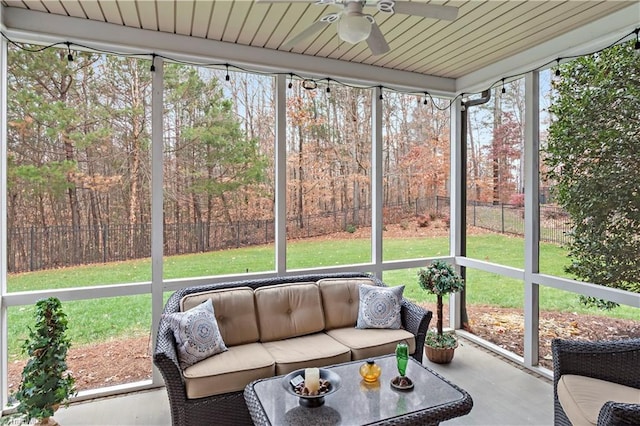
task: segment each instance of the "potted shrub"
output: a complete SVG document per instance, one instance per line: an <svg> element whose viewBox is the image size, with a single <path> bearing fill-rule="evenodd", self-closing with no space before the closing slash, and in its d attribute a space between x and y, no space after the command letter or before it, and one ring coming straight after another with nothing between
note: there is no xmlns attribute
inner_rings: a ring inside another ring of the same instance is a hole
<svg viewBox="0 0 640 426"><path fill-rule="evenodd" d="M29 328L29 336L22 346L23 351L30 357L22 372L22 381L15 396L19 403L17 410L27 423L36 418L38 425L52 425L57 424L51 417L61 404L67 404L68 398L76 394L74 386L75 380L67 371L66 356L71 342L66 335L67 325L67 319L62 309L61 302L55 296L37 301L35 317L36 321L34 329Z"/></svg>
<svg viewBox="0 0 640 426"><path fill-rule="evenodd" d="M432 294L436 294L437 300L436 318L437 316L436 333L432 330L428 330L425 340L425 351L429 360L438 363L448 363L453 359L454 351L457 346L457 340L454 334L447 333L443 333L443 303L442 299L444 295L457 292L464 288L464 281L449 263L441 260L435 260L426 268L418 270L418 279L420 287Z"/></svg>

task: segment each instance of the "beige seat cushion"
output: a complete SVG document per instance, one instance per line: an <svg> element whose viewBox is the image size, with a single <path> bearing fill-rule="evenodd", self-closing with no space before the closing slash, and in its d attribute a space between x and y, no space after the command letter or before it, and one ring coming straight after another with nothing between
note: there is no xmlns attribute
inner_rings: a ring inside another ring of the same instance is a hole
<svg viewBox="0 0 640 426"><path fill-rule="evenodd" d="M272 356L276 362L276 375L287 374L298 369L310 367L320 367L350 361L351 357L350 349L330 337L324 333L318 333L310 335L263 343L264 347Z"/></svg>
<svg viewBox="0 0 640 426"><path fill-rule="evenodd" d="M609 401L640 404L640 390L630 387L606 381L578 375L564 375L559 378L557 388L558 398L561 405L567 416L574 426L591 425L596 425L599 413L603 405Z"/></svg>
<svg viewBox="0 0 640 426"><path fill-rule="evenodd" d="M182 311L188 310L208 299L212 300L218 326L224 342L227 347L236 345L240 345L259 341L259 334L254 301L254 290L248 287L236 287L238 288L223 289L191 294L183 297L180 303Z"/></svg>
<svg viewBox="0 0 640 426"><path fill-rule="evenodd" d="M191 399L243 390L247 384L254 380L275 376L275 361L268 351L259 343L251 343L249 344L229 347L228 351L215 355L189 367L183 371L187 396Z"/></svg>
<svg viewBox="0 0 640 426"><path fill-rule="evenodd" d="M318 286L314 281L310 283L294 283L277 285L259 288L255 290L255 299L261 342L268 342L320 332L324 329L324 319L322 303Z"/></svg>
<svg viewBox="0 0 640 426"><path fill-rule="evenodd" d="M352 360L360 360L379 356L387 354L394 353L397 343L405 340L409 346L409 353L412 354L416 351L415 336L411 333L402 329L358 329L351 327L344 328L329 330L326 333L335 340L350 348L352 353Z"/></svg>
<svg viewBox="0 0 640 426"><path fill-rule="evenodd" d="M361 284L374 285L373 280L366 278L327 278L318 281L318 285L321 294L324 309L325 329L328 330L345 327L354 327L357 321L359 304L359 288Z"/></svg>

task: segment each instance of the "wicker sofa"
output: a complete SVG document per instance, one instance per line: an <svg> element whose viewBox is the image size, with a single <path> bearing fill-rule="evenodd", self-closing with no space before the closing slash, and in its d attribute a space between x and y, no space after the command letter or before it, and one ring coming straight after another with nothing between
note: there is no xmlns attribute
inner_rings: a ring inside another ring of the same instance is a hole
<svg viewBox="0 0 640 426"><path fill-rule="evenodd" d="M341 273L337 274L314 274L228 282L181 289L174 293L166 303L159 327L153 361L163 375L169 400L173 425L232 424L252 424L243 396L244 387L253 380L287 373L300 368L325 365L373 357L393 352L397 342L404 340L409 343L410 352L416 360L422 361L424 341L432 313L402 298L401 305L401 329L355 329L359 300L358 289L361 284L387 287L379 279L363 273ZM208 299L212 300L219 329L228 351L215 355L185 369L180 367L174 334L167 317L171 313L184 311Z"/></svg>
<svg viewBox="0 0 640 426"><path fill-rule="evenodd" d="M554 374L554 425L576 426L589 424L606 425L640 425L640 339L630 339L595 342L554 339L552 343Z"/></svg>

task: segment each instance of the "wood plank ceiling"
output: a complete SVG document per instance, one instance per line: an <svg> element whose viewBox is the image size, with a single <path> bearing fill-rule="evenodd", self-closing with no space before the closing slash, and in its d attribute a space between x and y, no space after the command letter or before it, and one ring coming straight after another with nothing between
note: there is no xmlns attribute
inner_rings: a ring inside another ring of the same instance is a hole
<svg viewBox="0 0 640 426"><path fill-rule="evenodd" d="M435 4L459 7L458 18L452 22L398 14L390 15L381 13L372 7L365 9L374 16L391 49L388 53L374 57L364 42L353 45L341 41L337 36L335 23L293 47L290 51L302 54L373 65L386 68L450 78L458 78L544 42L626 7L638 0L618 1L579 1L541 0L529 1L467 0L435 1L413 0ZM1 0L5 6L28 9L47 13L81 18L131 27L278 50L282 50L285 42L325 15L341 10L334 5L319 5L309 1L295 0L279 3L263 3L245 0L230 1L210 0Z"/></svg>

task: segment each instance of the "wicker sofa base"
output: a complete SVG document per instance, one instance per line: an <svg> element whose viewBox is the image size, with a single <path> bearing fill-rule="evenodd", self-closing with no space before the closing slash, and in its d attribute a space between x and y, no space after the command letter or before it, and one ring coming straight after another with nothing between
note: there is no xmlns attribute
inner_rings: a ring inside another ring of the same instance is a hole
<svg viewBox="0 0 640 426"><path fill-rule="evenodd" d="M199 425L233 425L241 426L253 424L244 399L243 392L235 392L192 400L185 400L183 417L186 424Z"/></svg>

